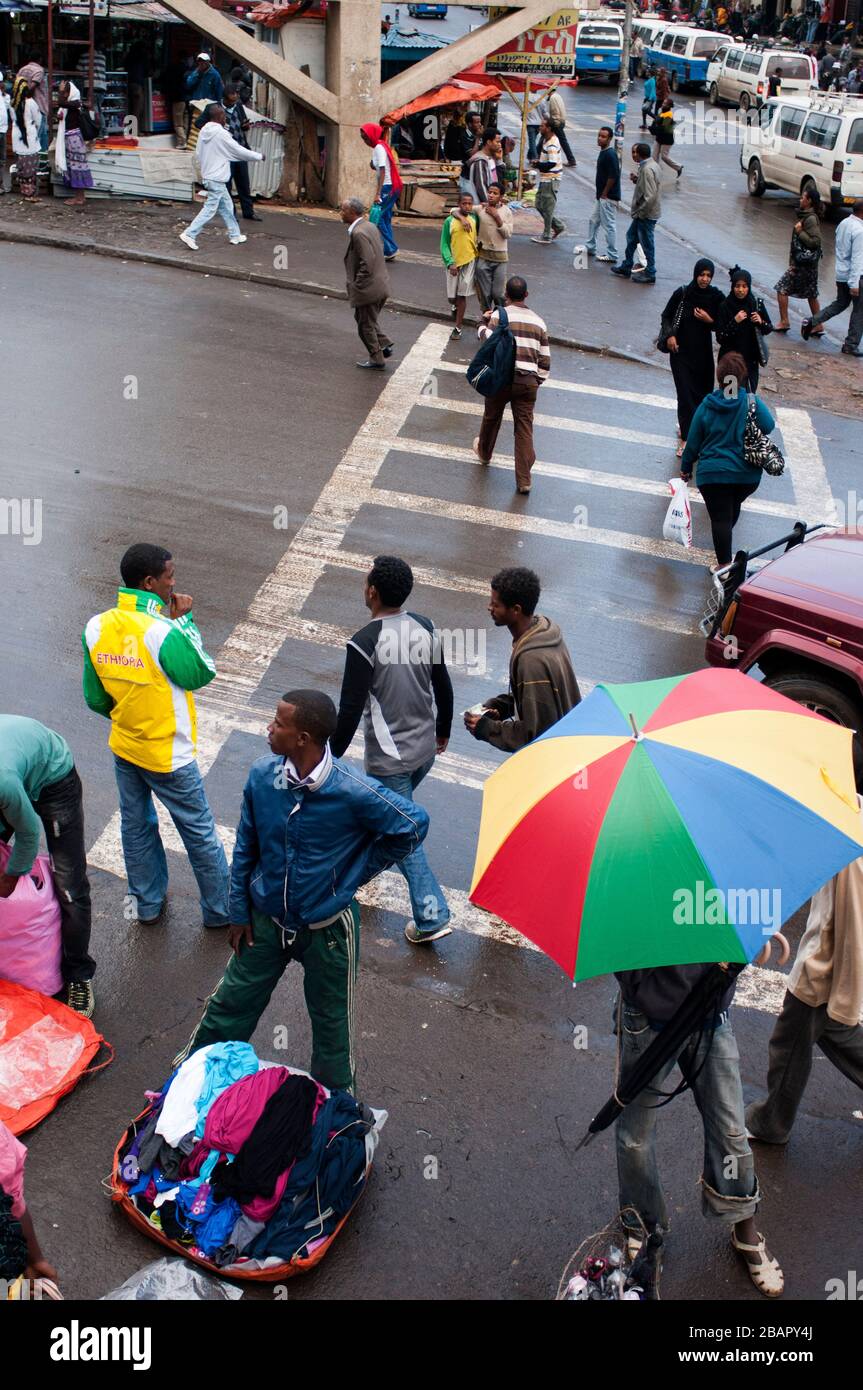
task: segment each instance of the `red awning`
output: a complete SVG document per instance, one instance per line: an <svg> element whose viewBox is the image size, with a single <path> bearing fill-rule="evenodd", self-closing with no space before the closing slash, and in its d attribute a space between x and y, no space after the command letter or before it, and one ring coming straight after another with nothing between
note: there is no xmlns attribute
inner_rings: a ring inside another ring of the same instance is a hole
<svg viewBox="0 0 863 1390"><path fill-rule="evenodd" d="M388 113L381 120L391 125L407 116L426 110L472 102L480 102L496 99L500 94L500 89L493 81L482 76L460 74L447 82L432 89L427 93Z"/></svg>

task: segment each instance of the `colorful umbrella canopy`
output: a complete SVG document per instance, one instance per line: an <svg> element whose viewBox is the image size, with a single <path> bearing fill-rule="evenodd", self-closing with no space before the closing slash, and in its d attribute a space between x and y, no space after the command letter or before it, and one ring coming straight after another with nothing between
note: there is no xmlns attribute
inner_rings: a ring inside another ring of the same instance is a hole
<svg viewBox="0 0 863 1390"><path fill-rule="evenodd" d="M486 783L471 898L530 938L576 981L620 970L712 961L751 961L771 934L830 877L863 852L863 822L854 785L850 731L824 719L739 672L712 669L668 679L625 685L601 685L548 731L498 769Z"/></svg>

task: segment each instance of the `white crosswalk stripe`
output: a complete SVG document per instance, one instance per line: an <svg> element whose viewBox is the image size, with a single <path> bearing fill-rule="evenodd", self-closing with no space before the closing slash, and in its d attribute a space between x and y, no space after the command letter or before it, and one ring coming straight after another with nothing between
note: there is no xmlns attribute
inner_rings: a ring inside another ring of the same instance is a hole
<svg viewBox="0 0 863 1390"><path fill-rule="evenodd" d="M276 568L261 585L245 617L230 634L216 658L218 677L199 698L199 765L206 776L232 733L262 738L272 710L253 701L286 640L341 651L351 632L322 619L316 610L315 587L330 568L366 573L373 557L345 545L348 530L365 508L430 519L433 523L459 522L546 540L599 545L620 552L648 556L665 566L706 565L711 557L703 550L686 551L659 538L663 508L657 510L657 534L651 536L540 515L529 509L506 511L384 485L380 475L388 460L415 456L424 461L417 480L435 479L434 462L481 467L470 448L417 438L414 411L446 412L449 418L480 415L481 404L440 393L464 365L441 360L451 332L446 325L429 324L395 371ZM627 428L569 414L540 414L535 418L540 442L558 432L602 438L604 456L612 444L674 448L667 415L676 408L672 396L552 379L544 389L545 399L577 409L581 397L626 404L651 417L659 410L663 434L648 428ZM795 505L752 499L746 508L769 516L794 517L800 507L829 510L832 500L811 423L805 411L784 411L780 419L792 463ZM571 463L540 460L535 474L586 487L663 500L668 496L667 481L657 477L626 475ZM469 903L464 887L446 887L455 929L502 944L535 950L518 932ZM596 596L592 603L608 623L635 622L673 636L693 634L696 620L669 611L665 603L630 613L613 597ZM450 749L436 760L430 777L476 794L501 761ZM412 563L416 585L486 599L488 578ZM748 972L738 997L751 1007L777 1012L784 984L780 972ZM396 872L377 878L360 896L363 903L408 916L409 902L404 881ZM91 865L124 877L119 817L116 813L91 848ZM157 808L166 849L180 851L183 846L162 807ZM453 671L459 677L494 674L464 665ZM229 854L233 846L233 829L217 827ZM512 457L500 453L493 467L512 469ZM362 741L357 737L347 756L362 760ZM585 694L596 683L579 675ZM379 528L385 535L398 530L383 521ZM427 394L430 380L435 381L437 394Z"/></svg>

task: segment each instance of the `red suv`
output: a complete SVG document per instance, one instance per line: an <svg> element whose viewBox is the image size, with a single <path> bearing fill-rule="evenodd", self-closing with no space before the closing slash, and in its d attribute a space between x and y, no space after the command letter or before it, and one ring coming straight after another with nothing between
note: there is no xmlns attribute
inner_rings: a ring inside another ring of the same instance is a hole
<svg viewBox="0 0 863 1390"><path fill-rule="evenodd" d="M835 722L860 731L863 717L863 532L807 527L798 522L791 534L756 552L739 552L716 589L716 601L703 622L707 636L706 657L711 665L748 671L757 665L768 685ZM758 569L751 568L753 560L783 546L785 552Z"/></svg>

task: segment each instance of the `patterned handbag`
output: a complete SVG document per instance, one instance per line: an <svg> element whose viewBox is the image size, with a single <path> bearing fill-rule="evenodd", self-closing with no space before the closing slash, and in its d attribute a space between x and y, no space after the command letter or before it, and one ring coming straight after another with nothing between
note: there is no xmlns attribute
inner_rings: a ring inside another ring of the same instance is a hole
<svg viewBox="0 0 863 1390"><path fill-rule="evenodd" d="M748 396L747 415L744 434L743 448L745 463L751 467L758 467L771 476L781 476L785 468L785 459L781 450L762 430L756 421L756 397Z"/></svg>

